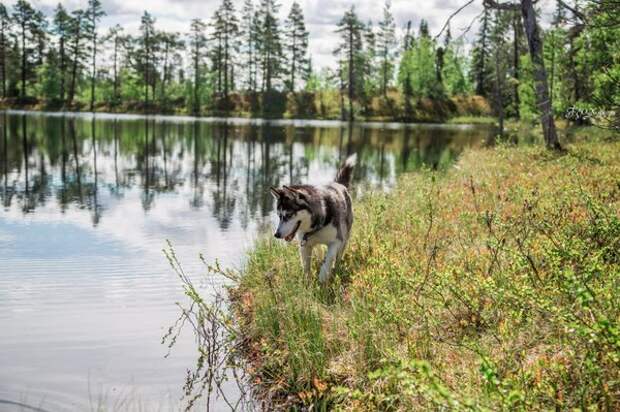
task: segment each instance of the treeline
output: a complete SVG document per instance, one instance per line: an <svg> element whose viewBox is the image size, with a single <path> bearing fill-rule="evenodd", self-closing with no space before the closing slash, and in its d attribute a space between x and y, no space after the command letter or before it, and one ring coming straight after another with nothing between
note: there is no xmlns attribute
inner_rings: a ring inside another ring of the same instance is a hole
<svg viewBox="0 0 620 412"><path fill-rule="evenodd" d="M448 22L437 36L432 36L424 19L416 29L409 22L398 35L389 0L385 4L379 22L362 22L353 7L346 11L336 28L341 40L334 48L334 66L315 71L308 52L309 34L301 7L296 1L281 22L279 5L276 0L245 1L239 10L231 0L223 0L209 20L192 19L185 34L161 30L152 15L144 11L138 33L130 35L119 24L104 32L99 25L105 13L99 0L89 0L84 9L68 10L59 3L52 16L46 16L24 0L19 0L10 10L0 3L0 64L4 105L36 105L47 108L208 114L230 112L332 118L381 117L400 119L432 120L451 114L482 114L488 112L487 101L501 121L506 117L534 118L547 102L557 116L572 107L616 108L620 99L620 25L615 3L603 0L567 2L558 0L551 26L545 31L536 24L526 27L523 6L532 2L499 3L485 0L473 52L466 52L462 34L453 39ZM526 36L534 29L542 49L533 54ZM543 89L542 74L548 85ZM548 99L540 94L547 89Z"/></svg>

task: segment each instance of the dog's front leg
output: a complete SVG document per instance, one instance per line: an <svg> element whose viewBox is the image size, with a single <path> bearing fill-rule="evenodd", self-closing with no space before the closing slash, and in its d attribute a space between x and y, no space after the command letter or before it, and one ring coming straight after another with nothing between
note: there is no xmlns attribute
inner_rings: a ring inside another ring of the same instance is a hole
<svg viewBox="0 0 620 412"><path fill-rule="evenodd" d="M333 263L339 252L342 246L342 241L336 240L328 245L326 256L320 271L319 278L319 282L323 283L329 280Z"/></svg>
<svg viewBox="0 0 620 412"><path fill-rule="evenodd" d="M300 247L300 253L301 261L305 275L309 275L311 267L312 248L313 247L306 244Z"/></svg>

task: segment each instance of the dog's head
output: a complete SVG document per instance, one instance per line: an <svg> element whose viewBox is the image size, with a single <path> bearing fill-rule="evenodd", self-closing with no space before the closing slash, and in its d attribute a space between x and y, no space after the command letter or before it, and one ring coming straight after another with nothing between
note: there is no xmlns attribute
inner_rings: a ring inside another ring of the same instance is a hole
<svg viewBox="0 0 620 412"><path fill-rule="evenodd" d="M277 211L279 219L279 223L274 236L277 238L282 238L288 242L292 240L297 232L301 229L305 231L309 229L311 225L311 214L307 196L302 190L287 186L280 188L271 187L270 190L277 202Z"/></svg>

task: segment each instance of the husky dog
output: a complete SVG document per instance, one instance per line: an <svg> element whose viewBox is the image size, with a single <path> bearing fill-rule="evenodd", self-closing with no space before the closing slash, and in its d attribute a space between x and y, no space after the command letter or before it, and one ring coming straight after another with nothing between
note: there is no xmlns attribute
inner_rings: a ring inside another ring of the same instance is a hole
<svg viewBox="0 0 620 412"><path fill-rule="evenodd" d="M329 279L332 265L341 258L348 241L353 221L352 203L348 190L351 182L353 169L356 162L356 154L348 157L337 173L335 181L326 185L317 186L313 185L293 185L280 188L270 187L271 193L277 201L277 211L279 218L279 224L275 233L275 237L290 242L296 235L300 243L300 252L303 269L306 276L310 272L312 252L313 247L318 244L328 245L327 252L320 270L319 279L322 284Z"/></svg>

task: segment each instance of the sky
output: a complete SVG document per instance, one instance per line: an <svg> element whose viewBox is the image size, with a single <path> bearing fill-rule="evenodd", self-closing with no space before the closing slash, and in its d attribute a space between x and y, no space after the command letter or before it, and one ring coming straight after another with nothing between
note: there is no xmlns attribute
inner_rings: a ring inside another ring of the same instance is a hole
<svg viewBox="0 0 620 412"><path fill-rule="evenodd" d="M188 31L191 19L200 18L208 22L222 0L100 0L107 14L100 24L104 30L116 24L120 24L130 33L137 32L141 16L146 9L156 18L156 27L161 30L177 31L183 33ZM337 24L347 9L354 5L360 19L364 22L371 20L376 25L383 17L384 0L298 0L304 12L307 29L310 33L309 50L315 68L332 67L336 64L332 53L338 41L338 36L335 32ZM468 1L466 0L392 0L392 13L395 19L399 38L403 35L407 23L410 19L416 31L422 18L428 21L431 35L435 36L441 29L450 15ZM452 19L450 26L453 38L457 36L474 21L473 25L464 38L467 43L473 39L477 30L476 17L482 12L482 0L477 0ZM31 3L47 15L51 15L59 0L31 0ZM280 0L280 21L283 22L294 0ZM70 0L60 2L69 10L86 6L87 0ZM540 1L545 11L552 7L551 0ZM232 0L238 12L243 7L243 0ZM12 0L8 4L12 4L16 1ZM257 3L261 0L253 0Z"/></svg>

